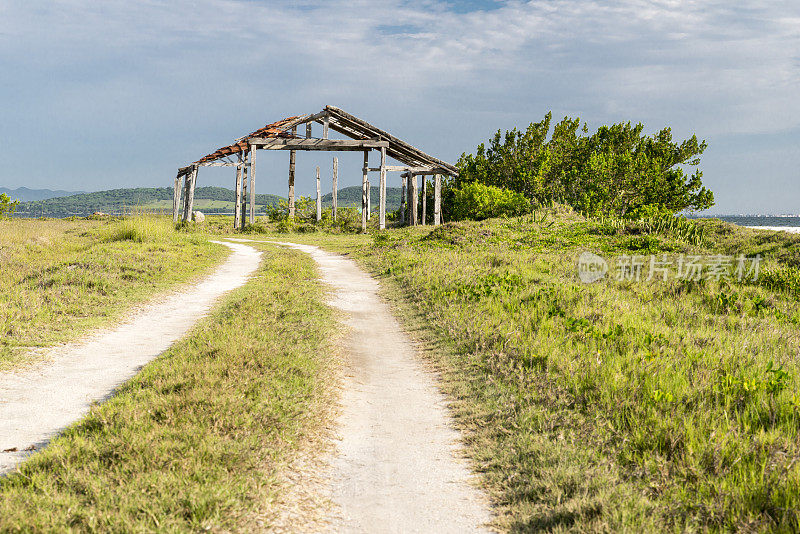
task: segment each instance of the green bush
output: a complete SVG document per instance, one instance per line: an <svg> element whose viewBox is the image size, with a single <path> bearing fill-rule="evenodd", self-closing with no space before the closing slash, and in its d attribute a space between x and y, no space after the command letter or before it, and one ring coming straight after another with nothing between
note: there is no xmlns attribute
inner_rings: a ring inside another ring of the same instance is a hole
<svg viewBox="0 0 800 534"><path fill-rule="evenodd" d="M667 127L651 135L644 134L644 125L627 122L601 127L590 135L587 124L567 116L559 124L552 125L552 114L548 113L542 121L530 124L525 130L497 131L489 141L478 146L474 154L463 153L457 164L459 174L453 177L453 187L459 189L463 184L475 182L510 189L524 195L533 202L541 204L551 201L569 205L583 214L623 217L631 219L650 218L663 214L707 209L714 204L713 193L702 185L702 173L697 167L708 144L694 136L682 141L673 139L672 130Z"/></svg>
<svg viewBox="0 0 800 534"><path fill-rule="evenodd" d="M454 219L468 219L481 220L495 217L520 215L529 211L531 207L530 203L522 194L506 189L481 184L476 182L465 185L454 191L452 213Z"/></svg>

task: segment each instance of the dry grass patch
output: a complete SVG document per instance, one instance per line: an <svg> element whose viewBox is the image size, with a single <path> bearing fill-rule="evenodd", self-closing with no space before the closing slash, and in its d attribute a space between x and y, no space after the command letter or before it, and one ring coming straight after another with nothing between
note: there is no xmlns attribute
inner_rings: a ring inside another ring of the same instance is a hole
<svg viewBox="0 0 800 534"><path fill-rule="evenodd" d="M141 302L157 293L208 272L229 253L225 247L211 243L201 234L175 231L170 219L152 215L109 220L0 220L0 370L10 368L32 357L31 350L68 340L120 316L132 304Z"/></svg>
<svg viewBox="0 0 800 534"><path fill-rule="evenodd" d="M324 430L331 404L332 351L328 350L334 322L331 312L323 303L312 260L299 253L270 248L255 279L233 293L185 339L149 365L105 403L0 482L0 532L136 532L239 531L270 530L283 494L282 473L314 434Z"/></svg>

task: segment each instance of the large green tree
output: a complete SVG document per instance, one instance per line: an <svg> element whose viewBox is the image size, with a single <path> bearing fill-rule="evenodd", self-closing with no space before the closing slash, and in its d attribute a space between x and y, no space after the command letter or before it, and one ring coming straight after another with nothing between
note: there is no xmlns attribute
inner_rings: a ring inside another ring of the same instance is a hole
<svg viewBox="0 0 800 534"><path fill-rule="evenodd" d="M702 172L696 168L707 145L695 136L681 142L674 142L670 128L666 128L653 135L644 135L642 124L621 123L602 127L591 135L579 119L565 118L551 128L552 114L548 113L542 121L530 124L526 130L498 131L488 143L479 145L475 154L463 154L458 162L459 176L451 184L456 190L468 183L479 183L509 189L523 194L536 204L554 201L566 203L587 214L605 214L632 217L657 211L703 210L713 205L713 193L701 185ZM695 170L687 175L687 168Z"/></svg>

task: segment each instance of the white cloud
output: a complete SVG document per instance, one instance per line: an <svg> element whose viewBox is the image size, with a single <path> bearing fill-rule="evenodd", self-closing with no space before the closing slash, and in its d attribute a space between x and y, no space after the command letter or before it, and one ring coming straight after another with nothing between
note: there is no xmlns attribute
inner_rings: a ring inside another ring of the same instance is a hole
<svg viewBox="0 0 800 534"><path fill-rule="evenodd" d="M178 126L205 124L206 133L194 131L198 144L240 135L241 123L229 119L251 105L247 129L278 114L310 111L324 103L356 103L362 109L390 114L401 130L424 120L458 120L463 126L447 144L465 150L495 127L509 127L540 118L546 110L582 115L594 125L615 120L641 120L651 129L668 125L709 138L730 133L751 134L798 130L800 113L796 95L800 80L800 4L794 0L751 0L745 4L725 0L547 0L494 2L489 11L457 12L444 0L309 0L304 2L235 0L108 0L0 1L0 67L12 74L0 83L0 96L20 104L0 111L0 119L24 130L23 121L30 122L32 131L41 131L48 120L64 130L93 128L99 136L126 127L158 143L161 129L172 134Z"/></svg>
<svg viewBox="0 0 800 534"><path fill-rule="evenodd" d="M625 108L630 116L661 120L687 109L700 116L710 134L722 131L768 131L800 125L800 109L791 103L800 77L797 54L800 49L800 7L794 2L750 2L746 8L730 2L690 0L618 0L566 0L510 1L491 11L455 13L440 2L363 1L333 0L303 3L220 0L146 2L63 0L55 2L5 4L0 34L7 55L23 56L34 65L89 65L97 61L128 61L151 76L176 76L201 71L211 80L240 71L257 92L261 77L280 76L290 79L300 71L312 72L334 86L407 99L434 90L504 91L497 79L521 80L562 77L565 72L582 72L582 86L561 87L552 107L587 108L585 113L599 117ZM382 30L390 25L403 26L401 33ZM532 98L511 93L507 98Z"/></svg>

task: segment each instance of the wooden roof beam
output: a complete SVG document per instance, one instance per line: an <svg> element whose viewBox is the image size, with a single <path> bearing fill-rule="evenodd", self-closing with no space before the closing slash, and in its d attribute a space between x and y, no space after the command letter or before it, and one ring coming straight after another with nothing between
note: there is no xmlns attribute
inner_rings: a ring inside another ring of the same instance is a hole
<svg viewBox="0 0 800 534"><path fill-rule="evenodd" d="M272 150L307 150L330 151L360 151L374 149L385 148L389 146L387 141L362 140L299 139L298 139L252 138L247 140L251 145L261 149Z"/></svg>
<svg viewBox="0 0 800 534"><path fill-rule="evenodd" d="M387 149L387 155L409 166L416 167L422 166L426 163L404 152L399 152L396 147L390 145ZM356 139L364 139L364 135L360 133L344 127L337 123L332 121L329 125L330 129L347 136Z"/></svg>
<svg viewBox="0 0 800 534"><path fill-rule="evenodd" d="M322 120L329 113L324 110L318 113L306 115L300 117L278 128L279 130L284 131L288 131L301 125L304 124L317 121L318 122Z"/></svg>
<svg viewBox="0 0 800 534"><path fill-rule="evenodd" d="M383 140L389 140L391 144L403 149L403 151L410 153L426 162L442 168L447 169L450 174L457 173L457 169L451 165L427 154L409 144L374 126L340 109L333 106L326 106L325 110L330 112L332 118L335 118L342 122L349 123L354 126L356 130L361 130L368 131L372 137L377 137Z"/></svg>

